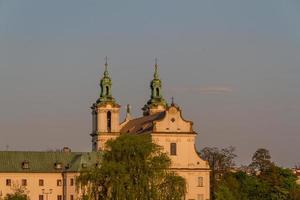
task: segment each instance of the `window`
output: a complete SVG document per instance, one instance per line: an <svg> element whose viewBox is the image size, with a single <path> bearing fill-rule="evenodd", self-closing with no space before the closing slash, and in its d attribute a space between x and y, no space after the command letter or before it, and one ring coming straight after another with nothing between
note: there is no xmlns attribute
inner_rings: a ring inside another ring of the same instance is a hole
<svg viewBox="0 0 300 200"><path fill-rule="evenodd" d="M73 186L74 184L74 179L72 177L70 180L70 185Z"/></svg>
<svg viewBox="0 0 300 200"><path fill-rule="evenodd" d="M6 179L6 186L11 186L11 179Z"/></svg>
<svg viewBox="0 0 300 200"><path fill-rule="evenodd" d="M170 155L177 155L177 150L176 143L171 143L170 146Z"/></svg>
<svg viewBox="0 0 300 200"><path fill-rule="evenodd" d="M107 131L110 132L111 132L111 113L109 110L107 113Z"/></svg>
<svg viewBox="0 0 300 200"><path fill-rule="evenodd" d="M197 200L204 200L204 195L202 194L198 194L197 196Z"/></svg>
<svg viewBox="0 0 300 200"><path fill-rule="evenodd" d="M22 179L21 182L22 186L27 186L27 180L26 179Z"/></svg>
<svg viewBox="0 0 300 200"><path fill-rule="evenodd" d="M39 179L39 186L44 186L44 180L43 179Z"/></svg>
<svg viewBox="0 0 300 200"><path fill-rule="evenodd" d="M55 169L60 170L58 169L62 169L62 163L58 162L57 161L54 165Z"/></svg>
<svg viewBox="0 0 300 200"><path fill-rule="evenodd" d="M57 186L62 186L62 180L61 179L57 179Z"/></svg>
<svg viewBox="0 0 300 200"><path fill-rule="evenodd" d="M87 163L82 163L82 168L87 168Z"/></svg>
<svg viewBox="0 0 300 200"><path fill-rule="evenodd" d="M44 196L43 195L39 195L39 200L44 200Z"/></svg>
<svg viewBox="0 0 300 200"><path fill-rule="evenodd" d="M72 195L70 195L70 200L74 200L74 196Z"/></svg>
<svg viewBox="0 0 300 200"><path fill-rule="evenodd" d="M27 161L23 161L22 164L22 169L29 169L29 162Z"/></svg>
<svg viewBox="0 0 300 200"><path fill-rule="evenodd" d="M57 195L57 200L62 200L62 195Z"/></svg>
<svg viewBox="0 0 300 200"><path fill-rule="evenodd" d="M106 95L109 95L109 88L110 87L106 86Z"/></svg>
<svg viewBox="0 0 300 200"><path fill-rule="evenodd" d="M159 88L156 88L156 96L160 96L159 92Z"/></svg>
<svg viewBox="0 0 300 200"><path fill-rule="evenodd" d="M198 177L198 182L197 186L199 187L203 187L203 177Z"/></svg>

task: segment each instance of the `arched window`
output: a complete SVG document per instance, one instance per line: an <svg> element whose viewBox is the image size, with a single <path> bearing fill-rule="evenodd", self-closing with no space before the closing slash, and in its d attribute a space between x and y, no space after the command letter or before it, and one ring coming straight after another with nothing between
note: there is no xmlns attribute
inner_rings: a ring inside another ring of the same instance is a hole
<svg viewBox="0 0 300 200"><path fill-rule="evenodd" d="M107 131L110 132L111 132L111 111L108 111L107 114Z"/></svg>
<svg viewBox="0 0 300 200"><path fill-rule="evenodd" d="M159 88L156 88L156 96L157 96L161 95L159 93Z"/></svg>
<svg viewBox="0 0 300 200"><path fill-rule="evenodd" d="M109 88L110 87L106 86L106 95L109 95Z"/></svg>

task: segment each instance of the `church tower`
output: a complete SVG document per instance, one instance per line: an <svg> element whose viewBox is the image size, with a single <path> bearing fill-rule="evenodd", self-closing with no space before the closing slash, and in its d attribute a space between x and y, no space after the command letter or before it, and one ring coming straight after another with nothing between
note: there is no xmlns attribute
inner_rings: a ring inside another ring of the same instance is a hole
<svg viewBox="0 0 300 200"><path fill-rule="evenodd" d="M146 105L142 108L144 117L146 115L150 115L155 113L164 111L166 109L167 105L167 104L162 94L162 82L159 78L158 72L158 68L157 59L155 59L155 66L154 64L155 69L153 77L153 79L150 83L151 92L151 96Z"/></svg>
<svg viewBox="0 0 300 200"><path fill-rule="evenodd" d="M120 111L120 106L116 102L112 94L112 81L109 75L108 71L108 67L107 58L106 58L104 74L100 82L100 96L96 102L91 106L92 112L92 134L91 132L93 146L92 147L93 151L97 151L103 149L104 149L106 141L109 139L114 138L119 135L120 128L119 117Z"/></svg>

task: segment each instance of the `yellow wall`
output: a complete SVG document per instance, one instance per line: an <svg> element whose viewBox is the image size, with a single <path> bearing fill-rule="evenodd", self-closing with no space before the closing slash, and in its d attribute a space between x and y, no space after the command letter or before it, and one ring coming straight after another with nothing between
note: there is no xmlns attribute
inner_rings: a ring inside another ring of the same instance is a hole
<svg viewBox="0 0 300 200"><path fill-rule="evenodd" d="M58 194L63 196L63 192L65 188L67 200L70 200L70 195L74 195L74 200L77 198L76 191L75 181L75 177L78 173L69 173L65 174L66 178L65 183L67 184L64 185L63 177L63 173L0 173L0 196L2 193L2 197L9 193L13 193L13 187L21 187L21 180L26 178L27 182L26 191L28 191L28 195L31 200L38 200L40 195L44 195L44 199L46 200L46 194L43 194L42 189L45 189L44 193L48 193L52 189L51 194L48 194L48 200L57 200ZM11 179L12 185L10 186L6 186L6 179ZM44 186L39 186L39 179L44 179ZM57 180L62 180L62 186L57 186ZM72 187L70 184L70 180L72 177L74 180L74 184Z"/></svg>
<svg viewBox="0 0 300 200"><path fill-rule="evenodd" d="M187 189L186 200L193 199L198 200L198 195L203 195L203 200L209 199L209 172L210 174L208 163L200 158L197 154L195 148L195 134L183 134L161 133L152 133L152 138L155 143L163 147L165 152L169 155L172 163L171 165L171 169L176 172L181 176L185 178L187 183ZM176 143L177 149L176 155L170 155L170 143ZM203 177L203 187L198 187L198 177Z"/></svg>
<svg viewBox="0 0 300 200"><path fill-rule="evenodd" d="M185 178L187 183L187 189L186 200L206 200L210 198L210 184L209 182L210 172L208 163L200 158L196 151L195 147L195 143L196 133L194 132L192 127L193 123L189 121L183 120L181 110L177 106L172 106L167 109L165 113L165 117L161 120L154 122L154 133L151 133L152 138L153 142L163 147L164 151L168 154L171 160L171 169L177 172L181 176ZM171 155L171 143L176 143L176 155ZM203 178L203 186L198 186L198 177Z"/></svg>
<svg viewBox="0 0 300 200"><path fill-rule="evenodd" d="M209 198L209 171L205 170L198 170L194 169L190 170L186 170L182 169L183 170L174 170L178 173L177 174L185 178L187 185L186 184L187 189L186 200L191 200L189 199L198 200L208 200ZM198 183L198 177L203 177L203 186L199 186ZM203 199L201 199L197 196L200 196L203 195Z"/></svg>

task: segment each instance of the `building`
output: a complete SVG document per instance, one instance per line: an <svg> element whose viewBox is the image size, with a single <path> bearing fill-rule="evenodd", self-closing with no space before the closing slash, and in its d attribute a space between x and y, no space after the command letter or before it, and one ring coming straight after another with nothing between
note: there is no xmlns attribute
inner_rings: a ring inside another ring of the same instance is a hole
<svg viewBox="0 0 300 200"><path fill-rule="evenodd" d="M209 199L209 167L208 163L200 158L195 149L195 138L197 134L193 129L193 123L184 119L180 107L173 102L169 106L163 97L162 88L162 82L159 78L157 62L155 65L155 70L153 79L150 84L151 94L149 99L142 109L143 113L141 117L133 119L130 113L130 106L127 107L127 115L124 122L120 122L120 106L112 95L112 82L107 69L108 65L105 62L105 69L103 77L100 82L101 93L99 99L91 107L92 111L93 127L91 135L92 137L92 151L100 151L104 149L106 141L113 139L124 133L131 134L150 134L154 142L163 147L164 151L168 153L172 161L171 169L186 179L187 183L187 189L186 200L205 200Z"/></svg>
<svg viewBox="0 0 300 200"><path fill-rule="evenodd" d="M14 193L16 189L23 188L31 200L64 200L73 200L78 199L79 196L76 192L76 187L75 180L81 170L89 167L93 164L97 163L100 158L100 152L93 152L81 153L71 152L66 149L64 151L56 152L33 152L11 151L4 151L0 152L0 200L10 193Z"/></svg>
<svg viewBox="0 0 300 200"><path fill-rule="evenodd" d="M101 91L100 96L92 106L92 121L93 123L91 136L92 138L92 152L71 152L67 149L61 152L16 152L8 151L0 152L0 199L8 193L13 192L14 187L22 187L27 189L30 199L46 200L50 199L65 200L76 200L80 195L76 193L75 180L81 170L97 163L101 160L101 152L105 147L105 143L110 139L114 139L123 134L150 134L154 142L163 147L163 150L170 156L172 164L170 170L174 171L186 179L187 185L187 189L186 200L209 200L209 176L210 171L208 163L200 158L195 149L195 139L197 134L193 129L193 123L184 119L180 107L173 102L169 105L163 97L162 88L162 82L159 78L157 62L155 64L155 70L153 79L150 84L151 94L149 99L142 109L142 116L138 118L132 118L129 105L127 108L127 114L124 121L120 122L120 106L112 95L112 80L108 72L108 65L106 61L103 77L100 82Z"/></svg>

